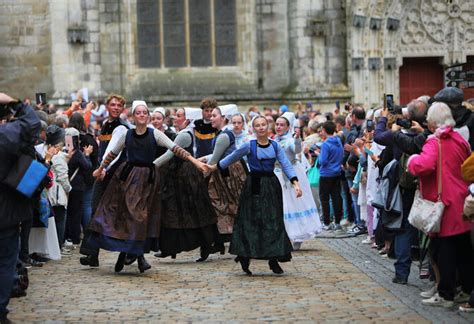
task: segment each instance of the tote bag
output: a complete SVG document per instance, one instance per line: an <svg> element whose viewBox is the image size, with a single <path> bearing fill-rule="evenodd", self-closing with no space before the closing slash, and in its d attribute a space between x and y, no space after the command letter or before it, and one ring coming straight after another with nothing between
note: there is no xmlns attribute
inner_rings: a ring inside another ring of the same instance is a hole
<svg viewBox="0 0 474 324"><path fill-rule="evenodd" d="M320 176L320 171L318 167L317 166L318 160L316 160L313 167L309 169L308 173L307 173L309 181L311 187L317 187L319 186Z"/></svg>
<svg viewBox="0 0 474 324"><path fill-rule="evenodd" d="M438 168L437 176L438 198L436 202L434 202L422 198L421 193L419 189L416 191L413 205L408 216L408 220L411 225L425 233L438 233L440 230L441 221L445 206L444 205L441 200L442 183L441 166L442 168L441 143L438 139Z"/></svg>

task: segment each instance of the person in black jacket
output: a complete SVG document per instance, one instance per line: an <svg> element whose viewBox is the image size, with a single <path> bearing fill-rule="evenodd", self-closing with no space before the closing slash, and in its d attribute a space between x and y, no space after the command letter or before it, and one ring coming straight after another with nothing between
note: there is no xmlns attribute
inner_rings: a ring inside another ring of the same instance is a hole
<svg viewBox="0 0 474 324"><path fill-rule="evenodd" d="M401 127L397 125L391 127L393 131L394 129L393 140L396 146L404 153L408 155L416 154L420 153L427 138L431 133L426 126L426 115L428 110L428 106L425 102L418 100L412 100L407 106L408 116L412 123L409 133L402 131Z"/></svg>
<svg viewBox="0 0 474 324"><path fill-rule="evenodd" d="M86 188L84 173L92 170L92 164L90 158L90 156L93 150L93 146L89 145L82 151L79 147L75 148L71 158L68 163L70 183L72 188L69 194L67 211L66 226L65 239L72 241L72 244L76 245L80 244L81 224L83 213L83 207L84 191ZM77 137L77 143L79 143L79 131L74 128L66 128L66 136L72 136L73 138Z"/></svg>
<svg viewBox="0 0 474 324"><path fill-rule="evenodd" d="M84 183L82 210L82 215L81 220L83 231L84 233L92 217L92 201L93 185L95 181L92 175L92 172L99 167L99 147L93 135L88 132L86 126L84 118L81 113L75 112L71 117L69 121L69 127L76 128L79 132L79 146L83 153L87 146L92 146L93 148L92 152L89 157L93 168L81 170Z"/></svg>
<svg viewBox="0 0 474 324"><path fill-rule="evenodd" d="M15 271L19 250L19 225L21 221L32 217L33 201L1 183L2 181L14 166L21 154L27 154L34 158L35 154L34 145L35 138L39 137L40 121L32 108L15 101L14 99L0 92L0 154L2 162L0 164L0 279L0 323L8 323L7 315L8 311L7 308L14 279ZM14 115L15 119L10 119Z"/></svg>

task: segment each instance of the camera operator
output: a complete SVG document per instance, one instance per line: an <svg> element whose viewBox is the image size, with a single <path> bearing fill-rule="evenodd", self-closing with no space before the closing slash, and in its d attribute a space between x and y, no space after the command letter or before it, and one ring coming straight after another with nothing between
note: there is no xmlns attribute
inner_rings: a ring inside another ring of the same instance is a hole
<svg viewBox="0 0 474 324"><path fill-rule="evenodd" d="M14 279L19 250L19 225L23 220L32 218L33 203L32 199L27 198L4 184L2 182L17 162L21 154L26 154L35 157L34 141L38 137L41 124L37 116L31 107L24 105L5 94L0 93L0 118L2 122L0 126L0 155L2 159L0 166L0 323L8 322L7 315L7 308Z"/></svg>
<svg viewBox="0 0 474 324"><path fill-rule="evenodd" d="M426 117L428 109L428 105L424 102L419 100L413 100L407 105L408 119L403 120L407 125L398 125L396 122L392 127L392 131L394 131L393 138L395 145L400 148L402 152L408 155L416 154L420 153L426 139L431 133L426 125ZM404 128L403 126L408 126Z"/></svg>

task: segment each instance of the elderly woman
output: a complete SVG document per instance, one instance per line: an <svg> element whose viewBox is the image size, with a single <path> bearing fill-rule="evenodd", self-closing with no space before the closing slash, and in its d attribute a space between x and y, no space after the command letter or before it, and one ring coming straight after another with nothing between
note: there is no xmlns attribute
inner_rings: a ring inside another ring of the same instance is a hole
<svg viewBox="0 0 474 324"><path fill-rule="evenodd" d="M438 197L437 188L438 157L441 153L441 165L442 173L441 180L442 186L441 199L445 207L442 217L440 231L432 236L432 245L434 260L439 268L440 276L438 286L438 292L432 297L422 301L424 305L451 307L454 302L464 302L468 300L473 284L473 277L474 269L469 235L470 223L462 219L464 200L468 192L468 183L463 180L461 173L461 166L470 154L470 147L468 142L458 133L453 129L455 122L448 106L443 103L436 102L430 108L427 115L428 127L435 134L429 136L423 147L421 154L412 155L408 161L408 172L419 177L421 190L423 198L436 202ZM462 289L460 293L456 295L456 276L458 272Z"/></svg>

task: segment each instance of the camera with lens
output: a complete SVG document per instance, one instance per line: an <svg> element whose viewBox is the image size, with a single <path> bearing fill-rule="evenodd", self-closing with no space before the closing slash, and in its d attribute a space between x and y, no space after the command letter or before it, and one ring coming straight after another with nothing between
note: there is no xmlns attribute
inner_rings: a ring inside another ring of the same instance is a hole
<svg viewBox="0 0 474 324"><path fill-rule="evenodd" d="M410 129L412 126L412 121L410 119L398 118L396 121L396 125L397 125L405 129Z"/></svg>

